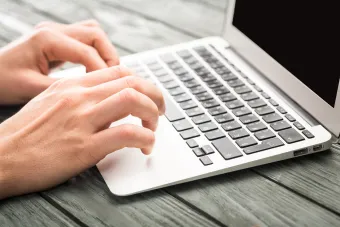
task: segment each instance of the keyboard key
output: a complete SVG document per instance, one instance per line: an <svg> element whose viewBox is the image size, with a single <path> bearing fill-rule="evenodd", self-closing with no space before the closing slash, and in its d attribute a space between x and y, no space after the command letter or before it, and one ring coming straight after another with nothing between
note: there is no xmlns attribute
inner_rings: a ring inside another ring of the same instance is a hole
<svg viewBox="0 0 340 227"><path fill-rule="evenodd" d="M226 113L227 113L227 110L221 106L217 106L217 107L212 108L207 111L211 114L210 115L214 116L219 115Z"/></svg>
<svg viewBox="0 0 340 227"><path fill-rule="evenodd" d="M162 77L168 75L168 72L163 68L160 69L156 71L153 71L153 74L157 77Z"/></svg>
<svg viewBox="0 0 340 227"><path fill-rule="evenodd" d="M205 135L207 139L211 141L212 140L220 139L221 138L226 137L226 136L222 131L218 129L218 130L211 131L206 133Z"/></svg>
<svg viewBox="0 0 340 227"><path fill-rule="evenodd" d="M176 62L169 64L168 63L169 68L173 70L173 71L180 68L183 68L181 64L180 63L176 61Z"/></svg>
<svg viewBox="0 0 340 227"><path fill-rule="evenodd" d="M213 75L209 73L209 74L206 75L201 77L201 78L203 82L208 83L206 82L216 81L215 75L214 77Z"/></svg>
<svg viewBox="0 0 340 227"><path fill-rule="evenodd" d="M197 63L189 64L189 65L191 69L195 70L205 67L199 62L195 62Z"/></svg>
<svg viewBox="0 0 340 227"><path fill-rule="evenodd" d="M190 109L185 111L188 116L191 117L192 117L204 114L204 112L201 108L197 107L196 108Z"/></svg>
<svg viewBox="0 0 340 227"><path fill-rule="evenodd" d="M207 166L213 164L213 163L209 157L207 156L202 156L204 157L200 157L200 160L204 166Z"/></svg>
<svg viewBox="0 0 340 227"><path fill-rule="evenodd" d="M228 82L229 81L238 79L238 77L232 73L227 73L222 75L221 76L221 77L223 80Z"/></svg>
<svg viewBox="0 0 340 227"><path fill-rule="evenodd" d="M262 99L256 99L258 100L253 100L248 102L248 105L253 108L263 107L267 105Z"/></svg>
<svg viewBox="0 0 340 227"><path fill-rule="evenodd" d="M166 108L165 115L167 119L171 122L179 120L184 119L184 116L178 107L166 96L164 96L165 104L166 104Z"/></svg>
<svg viewBox="0 0 340 227"><path fill-rule="evenodd" d="M206 132L218 129L217 125L216 124L212 122L207 122L209 123L206 123L199 125L199 129L203 132L205 133Z"/></svg>
<svg viewBox="0 0 340 227"><path fill-rule="evenodd" d="M163 86L167 89L172 89L180 86L179 85L176 81L170 81L163 84Z"/></svg>
<svg viewBox="0 0 340 227"><path fill-rule="evenodd" d="M187 58L192 56L192 54L188 51L190 50L180 50L182 51L177 51L177 54L182 58Z"/></svg>
<svg viewBox="0 0 340 227"><path fill-rule="evenodd" d="M259 86L255 85L254 84L254 88L259 92L262 92L263 91Z"/></svg>
<svg viewBox="0 0 340 227"><path fill-rule="evenodd" d="M276 106L280 105L273 99L270 99L269 101L272 105L276 107Z"/></svg>
<svg viewBox="0 0 340 227"><path fill-rule="evenodd" d="M233 101L237 99L232 93L227 93L229 94L220 95L219 98L220 98L222 102L228 102Z"/></svg>
<svg viewBox="0 0 340 227"><path fill-rule="evenodd" d="M223 66L216 69L215 70L216 73L220 75L227 74L225 73L230 73L230 70L227 68L222 64Z"/></svg>
<svg viewBox="0 0 340 227"><path fill-rule="evenodd" d="M262 107L255 109L256 113L260 115L261 116L273 113L275 112L271 107L267 106L263 107Z"/></svg>
<svg viewBox="0 0 340 227"><path fill-rule="evenodd" d="M212 108L220 105L217 101L213 99L214 100L210 100L202 102L202 105L206 108Z"/></svg>
<svg viewBox="0 0 340 227"><path fill-rule="evenodd" d="M302 132L307 138L311 139L315 137L310 131L306 130L302 131Z"/></svg>
<svg viewBox="0 0 340 227"><path fill-rule="evenodd" d="M226 94L230 92L226 87L221 87L213 89L213 92L217 95L221 95Z"/></svg>
<svg viewBox="0 0 340 227"><path fill-rule="evenodd" d="M206 89L202 86L200 85L195 87L190 89L192 93L192 94L196 95L201 93L206 92Z"/></svg>
<svg viewBox="0 0 340 227"><path fill-rule="evenodd" d="M185 140L193 138L198 137L200 136L199 132L195 129L191 129L184 131L180 132L181 137Z"/></svg>
<svg viewBox="0 0 340 227"><path fill-rule="evenodd" d="M149 69L154 72L160 70L164 69L162 65L157 62L155 62L151 64L147 64Z"/></svg>
<svg viewBox="0 0 340 227"><path fill-rule="evenodd" d="M227 113L225 114L219 115L215 117L215 119L218 123L222 124L223 123L229 122L234 120L234 118L230 115L232 114Z"/></svg>
<svg viewBox="0 0 340 227"><path fill-rule="evenodd" d="M223 84L216 80L217 81L212 81L207 83L207 86L212 89L215 88L222 87L223 85Z"/></svg>
<svg viewBox="0 0 340 227"><path fill-rule="evenodd" d="M185 102L186 101L191 100L191 98L188 94L184 93L183 94L175 96L174 97L175 101L179 103L181 102Z"/></svg>
<svg viewBox="0 0 340 227"><path fill-rule="evenodd" d="M255 84L251 79L247 78L247 82L251 85L255 85Z"/></svg>
<svg viewBox="0 0 340 227"><path fill-rule="evenodd" d="M267 93L263 92L262 93L261 95L266 99L270 99L271 98Z"/></svg>
<svg viewBox="0 0 340 227"><path fill-rule="evenodd" d="M178 131L182 131L187 130L193 128L193 127L189 121L185 119L181 120L180 120L173 123L174 128Z"/></svg>
<svg viewBox="0 0 340 227"><path fill-rule="evenodd" d="M275 113L267 115L266 114L263 118L263 120L267 123L271 123L282 120L283 119L279 114Z"/></svg>
<svg viewBox="0 0 340 227"><path fill-rule="evenodd" d="M193 100L192 100L191 100L184 102L180 103L181 108L184 110L190 109L198 106L197 105Z"/></svg>
<svg viewBox="0 0 340 227"><path fill-rule="evenodd" d="M264 123L260 122L255 122L257 123L254 123L247 125L248 130L252 132L255 132L260 131L268 128L266 126Z"/></svg>
<svg viewBox="0 0 340 227"><path fill-rule="evenodd" d="M244 149L244 152L247 154L251 154L253 153L262 151L278 147L282 146L285 144L278 138L271 138L273 139L266 140L261 143L261 144L249 147Z"/></svg>
<svg viewBox="0 0 340 227"><path fill-rule="evenodd" d="M243 94L241 96L244 101L249 101L257 99L259 99L259 97L253 92L249 93Z"/></svg>
<svg viewBox="0 0 340 227"><path fill-rule="evenodd" d="M292 115L288 114L286 114L285 117L291 122L295 122L296 120Z"/></svg>
<svg viewBox="0 0 340 227"><path fill-rule="evenodd" d="M183 82L186 82L194 79L194 77L188 73L185 73L177 77Z"/></svg>
<svg viewBox="0 0 340 227"><path fill-rule="evenodd" d="M257 139L261 141L264 140L276 137L276 135L269 129L268 129L261 131L257 132L254 134Z"/></svg>
<svg viewBox="0 0 340 227"><path fill-rule="evenodd" d="M297 129L302 130L306 129L305 128L301 123L297 122L295 122L294 125Z"/></svg>
<svg viewBox="0 0 340 227"><path fill-rule="evenodd" d="M234 89L237 94L241 94L250 93L251 91L251 89L250 88L246 86L241 86L243 87L238 87Z"/></svg>
<svg viewBox="0 0 340 227"><path fill-rule="evenodd" d="M258 144L256 140L253 137L249 136L248 137L240 139L236 141L237 145L241 148L243 148L251 146L256 145Z"/></svg>
<svg viewBox="0 0 340 227"><path fill-rule="evenodd" d="M244 85L244 84L241 80L237 79L237 80L228 81L229 86L231 86L233 88L239 87Z"/></svg>
<svg viewBox="0 0 340 227"><path fill-rule="evenodd" d="M246 116L240 117L240 121L244 124L248 124L256 122L260 121L259 120L259 118L253 114L251 114Z"/></svg>
<svg viewBox="0 0 340 227"><path fill-rule="evenodd" d="M193 151L197 157L200 157L205 155L204 151L200 148L194 148Z"/></svg>
<svg viewBox="0 0 340 227"><path fill-rule="evenodd" d="M197 95L196 96L196 97L200 102L210 100L214 98L207 92L203 92L205 93L201 93Z"/></svg>
<svg viewBox="0 0 340 227"><path fill-rule="evenodd" d="M285 130L279 132L279 135L289 144L297 142L304 140L304 137L294 129L292 128Z"/></svg>
<svg viewBox="0 0 340 227"><path fill-rule="evenodd" d="M225 137L214 141L212 143L213 145L216 149L222 156L225 160L227 160L243 156L241 152L239 150L234 144L231 140Z"/></svg>
<svg viewBox="0 0 340 227"><path fill-rule="evenodd" d="M241 101L237 100L236 100L234 101L233 101L225 103L226 106L230 109L234 109L239 108L244 106L244 105Z"/></svg>
<svg viewBox="0 0 340 227"><path fill-rule="evenodd" d="M192 88L197 86L201 84L196 80L194 79L186 82L184 82L184 86L186 86L188 88Z"/></svg>
<svg viewBox="0 0 340 227"><path fill-rule="evenodd" d="M222 125L222 127L225 131L229 131L236 130L242 128L240 124L238 122L234 121L230 122L227 123Z"/></svg>
<svg viewBox="0 0 340 227"><path fill-rule="evenodd" d="M243 107L238 109L233 110L233 114L238 117L241 117L252 113L251 112L247 107Z"/></svg>
<svg viewBox="0 0 340 227"><path fill-rule="evenodd" d="M173 77L169 75L165 75L163 76L158 78L158 80L162 83L164 83L168 82L173 81Z"/></svg>
<svg viewBox="0 0 340 227"><path fill-rule="evenodd" d="M206 153L204 154L208 154L206 155L210 154L214 153L214 151L210 145L204 145L202 148L202 150Z"/></svg>
<svg viewBox="0 0 340 227"><path fill-rule="evenodd" d="M190 65L191 64L196 63L194 62L198 62L198 61L195 57L191 56L192 57L189 57L185 59L183 59L186 63Z"/></svg>
<svg viewBox="0 0 340 227"><path fill-rule="evenodd" d="M292 127L285 121L283 120L281 121L280 121L270 124L271 127L276 131L278 131L290 128Z"/></svg>
<svg viewBox="0 0 340 227"><path fill-rule="evenodd" d="M236 130L229 132L229 136L233 139L235 140L243 137L249 136L248 132L244 129L242 128L243 129Z"/></svg>
<svg viewBox="0 0 340 227"><path fill-rule="evenodd" d="M179 76L185 74L189 73L188 72L185 68L181 67L179 68L178 68L174 70L173 71L175 75Z"/></svg>
<svg viewBox="0 0 340 227"><path fill-rule="evenodd" d="M205 114L203 114L192 118L192 121L196 124L201 124L206 123L211 121L211 119Z"/></svg>
<svg viewBox="0 0 340 227"><path fill-rule="evenodd" d="M196 141L194 140L196 139L190 139L186 141L187 145L191 148L199 147L198 146L198 145Z"/></svg>
<svg viewBox="0 0 340 227"><path fill-rule="evenodd" d="M173 96L179 95L185 93L185 91L180 87L176 87L178 88L171 89L170 88L169 93Z"/></svg>
<svg viewBox="0 0 340 227"><path fill-rule="evenodd" d="M277 110L282 114L286 114L287 112L283 107L279 106L278 108L277 106Z"/></svg>
<svg viewBox="0 0 340 227"><path fill-rule="evenodd" d="M199 77L203 77L211 73L205 68L203 68L199 70L194 71L196 72L196 73Z"/></svg>

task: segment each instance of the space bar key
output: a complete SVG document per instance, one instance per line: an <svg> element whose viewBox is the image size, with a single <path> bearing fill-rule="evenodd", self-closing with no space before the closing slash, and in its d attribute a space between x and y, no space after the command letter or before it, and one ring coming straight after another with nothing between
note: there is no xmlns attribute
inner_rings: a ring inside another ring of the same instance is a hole
<svg viewBox="0 0 340 227"><path fill-rule="evenodd" d="M179 120L184 119L185 117L184 115L176 105L171 101L167 95L163 95L166 107L165 115L170 122L176 121Z"/></svg>
<svg viewBox="0 0 340 227"><path fill-rule="evenodd" d="M227 160L243 156L241 152L240 152L238 148L231 140L226 137L219 139L212 142L213 145L216 149L222 156L225 160Z"/></svg>

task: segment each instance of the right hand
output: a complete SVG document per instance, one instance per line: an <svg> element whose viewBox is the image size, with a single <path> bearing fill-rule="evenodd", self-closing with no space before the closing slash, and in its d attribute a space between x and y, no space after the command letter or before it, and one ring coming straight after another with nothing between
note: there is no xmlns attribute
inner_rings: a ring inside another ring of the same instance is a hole
<svg viewBox="0 0 340 227"><path fill-rule="evenodd" d="M43 190L61 183L95 165L108 154L125 147L131 147L140 148L144 154L150 154L155 140L154 132L157 127L158 117L165 113L165 106L162 94L153 84L136 76L132 76L130 71L121 67L116 66L90 73L80 78L61 79L54 83L49 88L33 99L15 115L0 125L0 198ZM112 123L131 114L142 120L142 126L124 124L113 127L109 127Z"/></svg>

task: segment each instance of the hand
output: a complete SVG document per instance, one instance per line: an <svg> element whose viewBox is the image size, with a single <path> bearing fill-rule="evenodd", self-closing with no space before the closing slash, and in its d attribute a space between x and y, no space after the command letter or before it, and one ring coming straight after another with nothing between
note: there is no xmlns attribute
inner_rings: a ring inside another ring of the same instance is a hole
<svg viewBox="0 0 340 227"><path fill-rule="evenodd" d="M0 104L20 104L25 103L43 91L56 80L47 76L51 70L67 61L84 65L88 72L109 67L119 64L118 55L103 31L95 21L90 20L68 25L61 24L50 22L45 22L37 26L33 33L13 42L0 50Z"/></svg>
<svg viewBox="0 0 340 227"><path fill-rule="evenodd" d="M62 79L56 82L43 92L32 100L15 115L0 125L0 198L43 190L63 182L70 178L95 165L108 154L124 147L140 148L144 154L150 154L155 140L154 133L156 129L159 116L165 112L165 106L162 94L152 83L133 75L126 69L116 66L89 73L83 77L77 78ZM109 128L111 123L132 114L142 120L142 126L124 124Z"/></svg>

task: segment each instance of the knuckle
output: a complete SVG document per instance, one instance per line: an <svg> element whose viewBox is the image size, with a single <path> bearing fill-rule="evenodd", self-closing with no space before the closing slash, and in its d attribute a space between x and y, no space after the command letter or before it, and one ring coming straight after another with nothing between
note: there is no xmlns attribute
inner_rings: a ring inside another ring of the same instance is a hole
<svg viewBox="0 0 340 227"><path fill-rule="evenodd" d="M128 88L132 88L136 89L139 88L140 84L142 83L141 79L136 76L127 76L126 78L125 76L125 81L126 85Z"/></svg>
<svg viewBox="0 0 340 227"><path fill-rule="evenodd" d="M138 103L139 101L138 95L137 91L131 88L127 88L121 91L123 92L119 93L121 94L121 98L123 102L134 103Z"/></svg>
<svg viewBox="0 0 340 227"><path fill-rule="evenodd" d="M95 19L91 19L87 21L87 24L90 26L96 27L100 27L100 23L96 20Z"/></svg>
<svg viewBox="0 0 340 227"><path fill-rule="evenodd" d="M118 78L122 78L126 75L128 75L132 74L132 71L126 67L122 66L117 66L113 67L113 74L114 76L112 77L117 78L117 74L118 76Z"/></svg>
<svg viewBox="0 0 340 227"><path fill-rule="evenodd" d="M61 107L63 108L67 108L74 107L75 103L75 100L71 97L64 97L60 98L59 102Z"/></svg>
<svg viewBox="0 0 340 227"><path fill-rule="evenodd" d="M32 40L37 42L41 42L43 40L47 39L52 35L54 34L53 30L49 28L45 27L41 28L40 28L35 31L31 37Z"/></svg>
<svg viewBox="0 0 340 227"><path fill-rule="evenodd" d="M146 145L150 146L154 144L156 139L155 136L156 135L152 132L150 130L146 137Z"/></svg>
<svg viewBox="0 0 340 227"><path fill-rule="evenodd" d="M95 55L97 54L97 52L93 47L87 46L84 48L83 47L83 52L81 56L85 58L89 58L87 57Z"/></svg>
<svg viewBox="0 0 340 227"><path fill-rule="evenodd" d="M131 125L123 125L120 131L120 136L121 134L122 138L135 138L136 136L136 132L133 126Z"/></svg>

